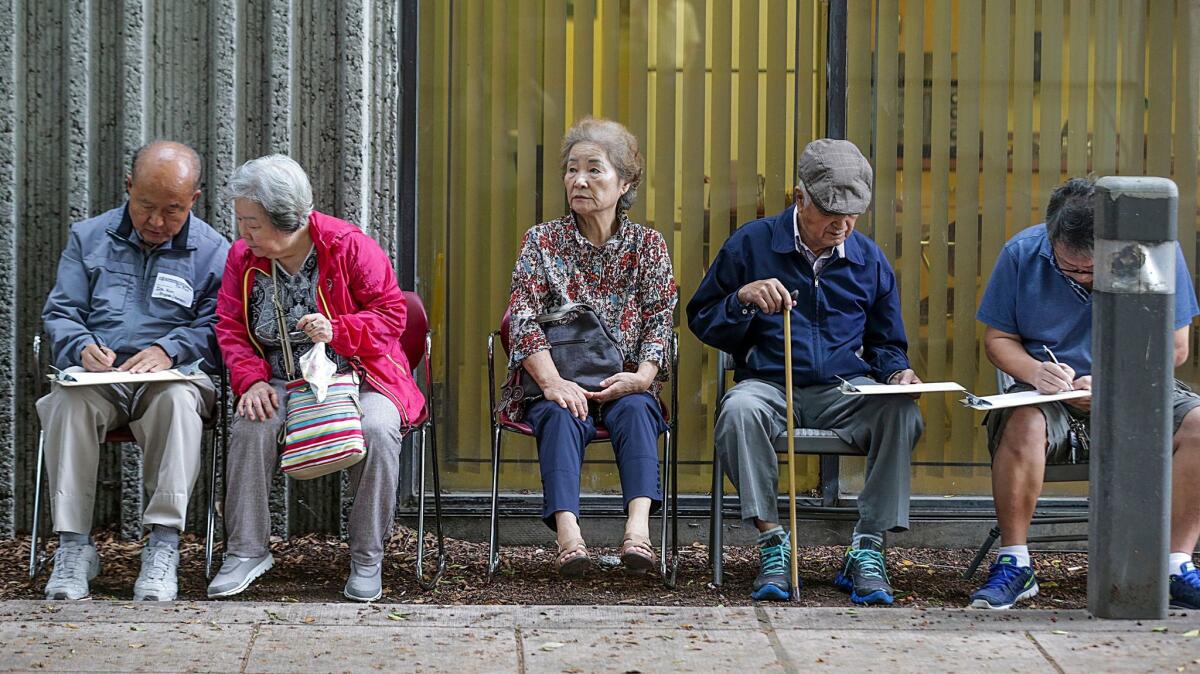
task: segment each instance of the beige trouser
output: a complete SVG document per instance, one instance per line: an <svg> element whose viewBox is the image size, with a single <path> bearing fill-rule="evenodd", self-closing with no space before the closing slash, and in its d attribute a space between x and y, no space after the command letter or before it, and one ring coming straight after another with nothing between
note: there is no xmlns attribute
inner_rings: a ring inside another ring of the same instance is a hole
<svg viewBox="0 0 1200 674"><path fill-rule="evenodd" d="M143 526L160 525L183 530L189 496L199 472L204 418L211 413L216 395L215 385L208 379L185 382L166 382L129 386L124 384L67 387L54 384L50 393L37 401L37 409L44 434L44 447L51 498L54 532L87 533L91 532L101 442L108 431L127 425L143 452L143 476L145 490L150 496L143 515Z"/></svg>

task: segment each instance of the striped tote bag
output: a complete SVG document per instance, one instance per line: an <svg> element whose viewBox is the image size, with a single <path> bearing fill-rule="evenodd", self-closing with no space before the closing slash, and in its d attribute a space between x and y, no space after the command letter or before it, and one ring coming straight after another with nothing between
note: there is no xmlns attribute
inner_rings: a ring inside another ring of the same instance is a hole
<svg viewBox="0 0 1200 674"><path fill-rule="evenodd" d="M367 450L362 430L362 418L357 378L353 372L333 378L324 401L318 401L308 382L301 378L287 383L286 421L284 429L281 456L281 467L284 473L295 479L311 479L350 467L364 458Z"/></svg>

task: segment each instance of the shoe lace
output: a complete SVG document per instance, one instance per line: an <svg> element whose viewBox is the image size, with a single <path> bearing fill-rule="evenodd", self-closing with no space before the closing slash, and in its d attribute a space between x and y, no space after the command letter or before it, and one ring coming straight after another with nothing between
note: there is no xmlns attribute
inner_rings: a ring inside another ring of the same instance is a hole
<svg viewBox="0 0 1200 674"><path fill-rule="evenodd" d="M774 546L760 548L761 561L762 565L762 574L767 575L777 575L787 573L790 560L790 543L786 541Z"/></svg>
<svg viewBox="0 0 1200 674"><path fill-rule="evenodd" d="M853 548L848 551L849 562L855 564L860 575L867 579L880 579L887 581L885 565L885 559L882 553L869 549Z"/></svg>
<svg viewBox="0 0 1200 674"><path fill-rule="evenodd" d="M71 545L60 547L56 552L52 576L60 576L73 577L82 569L83 563L83 556L84 546Z"/></svg>
<svg viewBox="0 0 1200 674"><path fill-rule="evenodd" d="M1022 572L1021 568L1012 564L1004 564L994 563L990 566L988 578L982 589L1005 589L1021 576Z"/></svg>
<svg viewBox="0 0 1200 674"><path fill-rule="evenodd" d="M145 564L146 569L145 574L147 579L157 581L163 580L166 576L170 567L170 561L172 557L172 552L170 549L150 547Z"/></svg>
<svg viewBox="0 0 1200 674"><path fill-rule="evenodd" d="M1192 568L1185 573L1176 575L1187 585L1196 590L1200 590L1200 569Z"/></svg>

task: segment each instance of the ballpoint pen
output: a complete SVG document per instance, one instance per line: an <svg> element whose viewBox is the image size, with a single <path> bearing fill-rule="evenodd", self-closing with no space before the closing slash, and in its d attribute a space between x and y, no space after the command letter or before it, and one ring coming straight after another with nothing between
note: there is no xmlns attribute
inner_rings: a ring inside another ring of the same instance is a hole
<svg viewBox="0 0 1200 674"><path fill-rule="evenodd" d="M1061 369L1062 365L1058 360L1054 354L1047 345L1043 345L1043 350L1054 364L1059 366ZM1073 385L1068 385L1068 390L1073 390Z"/></svg>

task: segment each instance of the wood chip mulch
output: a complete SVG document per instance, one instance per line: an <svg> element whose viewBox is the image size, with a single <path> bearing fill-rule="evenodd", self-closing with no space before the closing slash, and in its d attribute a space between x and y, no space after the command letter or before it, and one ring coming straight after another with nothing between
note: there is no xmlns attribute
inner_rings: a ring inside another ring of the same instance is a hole
<svg viewBox="0 0 1200 674"><path fill-rule="evenodd" d="M562 580L552 571L553 547L509 546L502 548L502 567L493 583L486 582L485 563L488 544L447 539L450 563L435 592L422 591L414 578L415 532L398 526L388 545L385 562L383 602L433 604L559 604L723 606L752 604L747 594L758 567L757 553L752 546L726 546L724 586L717 588L710 586L707 547L698 543L682 548L677 587L673 590L665 588L655 572L641 577L596 565L584 580ZM348 545L334 535L308 535L273 541L276 566L234 600L315 602L344 601L341 593L349 563ZM891 548L887 551L888 573L897 592L897 605L916 607L962 607L987 574L984 567L969 582L961 577L974 552L970 550ZM1042 592L1024 606L1059 609L1086 608L1086 554L1038 554L1033 558ZM102 562L101 574L91 584L93 598L128 601L139 569L141 542L120 541L110 532L95 536ZM844 547L821 546L800 548L801 604L807 606L848 606L848 598L831 583L841 564ZM0 599L40 599L48 570L31 583L27 576L29 537L0 541ZM181 544L180 599L205 600L203 539L186 534ZM592 548L593 557L616 554L615 548ZM433 536L427 536L429 555L436 550Z"/></svg>

